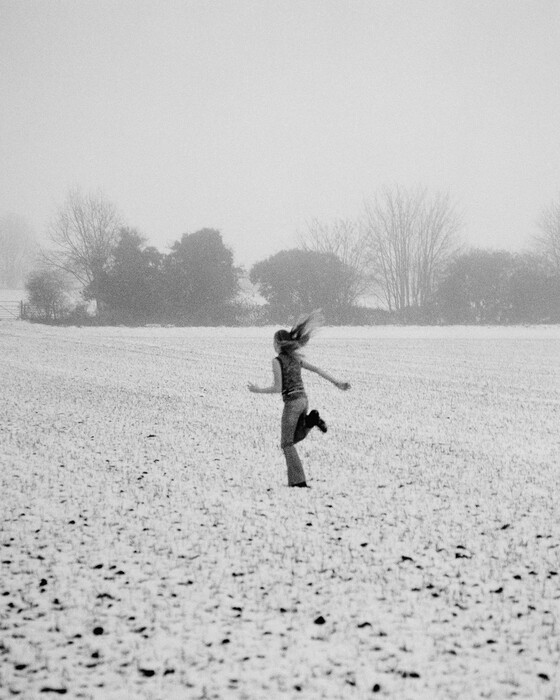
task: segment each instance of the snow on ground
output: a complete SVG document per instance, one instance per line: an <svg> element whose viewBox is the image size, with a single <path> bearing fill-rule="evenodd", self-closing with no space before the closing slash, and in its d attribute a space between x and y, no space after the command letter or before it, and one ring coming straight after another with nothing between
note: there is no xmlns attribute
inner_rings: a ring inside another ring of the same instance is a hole
<svg viewBox="0 0 560 700"><path fill-rule="evenodd" d="M557 328L477 329L326 329L309 347L307 358L353 384L351 392L340 392L314 375L306 376L310 399L330 425L326 435L312 433L300 448L311 489L288 489L279 441L280 397L249 394L246 382L270 383L271 329L61 329L8 321L0 325L0 440L2 447L0 478L0 696L32 699L58 695L105 700L204 698L556 698L560 692L560 512L559 507L560 333Z"/></svg>

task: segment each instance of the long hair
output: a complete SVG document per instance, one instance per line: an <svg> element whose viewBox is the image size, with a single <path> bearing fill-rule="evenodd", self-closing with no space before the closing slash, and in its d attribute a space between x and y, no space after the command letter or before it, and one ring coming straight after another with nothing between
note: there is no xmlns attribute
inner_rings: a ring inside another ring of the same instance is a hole
<svg viewBox="0 0 560 700"><path fill-rule="evenodd" d="M280 349L280 352L288 354L298 354L302 347L304 347L323 323L324 319L321 310L317 309L306 316L301 317L290 331L282 329L275 333L274 338Z"/></svg>

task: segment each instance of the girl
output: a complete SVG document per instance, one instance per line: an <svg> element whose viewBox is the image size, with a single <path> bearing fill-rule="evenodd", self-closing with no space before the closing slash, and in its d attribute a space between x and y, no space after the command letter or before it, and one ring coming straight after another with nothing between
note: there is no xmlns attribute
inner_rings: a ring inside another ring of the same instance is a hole
<svg viewBox="0 0 560 700"><path fill-rule="evenodd" d="M314 311L295 325L290 331L284 330L277 331L274 336L274 347L278 355L272 360L273 384L268 387L259 387L252 383L247 384L249 391L256 393L282 393L284 404L281 426L281 446L286 460L288 475L288 486L307 487L305 475L295 444L305 438L311 428L317 427L325 434L328 428L316 409L307 414L308 402L301 375L301 367L315 373L332 383L341 390L348 390L351 385L347 382L338 381L326 372L304 360L300 352L301 348L306 345L323 320L319 311Z"/></svg>

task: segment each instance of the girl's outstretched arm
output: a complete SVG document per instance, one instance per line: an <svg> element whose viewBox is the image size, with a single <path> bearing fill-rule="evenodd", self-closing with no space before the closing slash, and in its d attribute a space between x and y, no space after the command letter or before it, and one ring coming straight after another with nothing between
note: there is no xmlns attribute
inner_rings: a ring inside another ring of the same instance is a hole
<svg viewBox="0 0 560 700"><path fill-rule="evenodd" d="M278 360L275 357L272 362L273 376L273 384L268 387L260 387L252 383L248 383L248 390L254 393L280 393L282 390L282 382L280 365Z"/></svg>
<svg viewBox="0 0 560 700"><path fill-rule="evenodd" d="M338 389L343 390L348 390L351 386L349 382L340 381L336 379L331 375L320 368L311 364L304 360L303 359L301 366L309 371L313 372L335 385Z"/></svg>

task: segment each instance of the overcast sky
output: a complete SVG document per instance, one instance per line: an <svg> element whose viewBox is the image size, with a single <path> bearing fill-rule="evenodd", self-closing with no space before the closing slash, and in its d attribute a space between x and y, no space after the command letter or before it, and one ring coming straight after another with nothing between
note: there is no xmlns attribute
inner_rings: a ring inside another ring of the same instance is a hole
<svg viewBox="0 0 560 700"><path fill-rule="evenodd" d="M0 212L23 215L40 236L72 186L101 191L118 206L125 220L161 249L184 234L205 227L219 228L239 263L248 265L293 244L309 220L360 216L364 202L385 184L420 185L432 192L448 191L463 215L465 241L473 245L519 249L527 245L541 209L560 194L560 0L17 0L0 0Z"/></svg>

